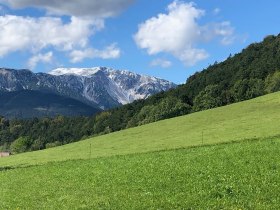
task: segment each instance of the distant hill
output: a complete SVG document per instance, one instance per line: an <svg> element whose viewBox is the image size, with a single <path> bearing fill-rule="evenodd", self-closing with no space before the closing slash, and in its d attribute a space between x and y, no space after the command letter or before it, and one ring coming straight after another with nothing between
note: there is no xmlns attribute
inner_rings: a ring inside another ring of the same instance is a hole
<svg viewBox="0 0 280 210"><path fill-rule="evenodd" d="M94 108L81 102L74 99L69 98L51 93L48 93L39 91L21 90L23 91L4 92L0 92L0 115L1 115L7 118L18 118L49 117L53 117L58 115L69 116L89 116L95 114L101 110L97 108Z"/></svg>

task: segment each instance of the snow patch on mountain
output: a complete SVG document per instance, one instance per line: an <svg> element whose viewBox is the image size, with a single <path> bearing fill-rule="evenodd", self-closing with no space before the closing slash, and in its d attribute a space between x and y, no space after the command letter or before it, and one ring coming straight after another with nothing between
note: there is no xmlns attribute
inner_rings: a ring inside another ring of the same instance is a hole
<svg viewBox="0 0 280 210"><path fill-rule="evenodd" d="M127 104L139 99L144 99L156 93L167 90L176 86L176 85L168 81L153 77L149 76L141 75L125 70L115 70L111 68L101 67L95 67L91 68L60 68L53 70L49 73L53 75L60 76L75 75L81 77L94 78L97 74L107 77L103 79L105 91L116 101L121 104ZM92 97L92 91L89 90L87 85L87 91L82 91L85 97L96 102L95 97ZM91 92L91 94L88 93Z"/></svg>
<svg viewBox="0 0 280 210"><path fill-rule="evenodd" d="M98 72L98 71L102 69L99 67L96 67L92 68L58 68L53 70L49 72L48 73L52 75L58 76L63 75L72 75L83 76L87 77L92 75Z"/></svg>

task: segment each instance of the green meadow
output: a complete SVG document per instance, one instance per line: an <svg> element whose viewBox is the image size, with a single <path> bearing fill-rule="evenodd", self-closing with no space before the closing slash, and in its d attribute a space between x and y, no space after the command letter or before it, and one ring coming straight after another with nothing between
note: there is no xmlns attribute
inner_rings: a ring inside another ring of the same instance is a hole
<svg viewBox="0 0 280 210"><path fill-rule="evenodd" d="M35 152L26 153L0 159L0 209L171 209L280 209L280 203L279 194L280 172L280 93L274 93L248 101L158 122L97 137L64 146Z"/></svg>
<svg viewBox="0 0 280 210"><path fill-rule="evenodd" d="M0 172L1 187L0 196L0 209L261 209L280 209L280 190L279 186L280 178L280 139L268 139L259 141L246 141L235 143L184 149L138 154L108 157L85 160L72 160L22 168L8 169Z"/></svg>

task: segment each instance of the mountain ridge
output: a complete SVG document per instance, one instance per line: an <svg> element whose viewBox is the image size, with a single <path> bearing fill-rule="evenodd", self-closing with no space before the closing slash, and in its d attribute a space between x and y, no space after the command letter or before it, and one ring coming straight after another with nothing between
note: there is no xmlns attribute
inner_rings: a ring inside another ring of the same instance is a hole
<svg viewBox="0 0 280 210"><path fill-rule="evenodd" d="M168 90L177 86L173 83L165 80L133 73L126 70L115 70L111 68L101 67L95 67L93 68L60 68L50 71L50 73L33 73L32 71L25 69L19 70L4 68L0 68L0 91L5 91L34 90L51 92L62 96L69 97L95 107L103 109L108 109L132 102L139 99L144 99L156 93Z"/></svg>

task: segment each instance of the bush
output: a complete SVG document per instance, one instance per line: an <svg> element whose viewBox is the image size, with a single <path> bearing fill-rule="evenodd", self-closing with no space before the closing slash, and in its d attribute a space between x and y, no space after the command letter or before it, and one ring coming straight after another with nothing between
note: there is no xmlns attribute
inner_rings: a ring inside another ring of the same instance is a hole
<svg viewBox="0 0 280 210"><path fill-rule="evenodd" d="M278 71L277 71L273 74L271 74L266 78L265 83L265 90L268 94L269 93L275 92L280 90L280 72Z"/></svg>
<svg viewBox="0 0 280 210"><path fill-rule="evenodd" d="M10 149L13 154L21 153L24 152L28 151L29 148L31 143L32 143L29 139L28 137L20 137L17 139L11 144Z"/></svg>
<svg viewBox="0 0 280 210"><path fill-rule="evenodd" d="M60 143L62 142L56 141L52 143L47 143L46 145L46 149L58 146L59 146L63 145Z"/></svg>
<svg viewBox="0 0 280 210"><path fill-rule="evenodd" d="M209 85L195 97L194 102L193 110L195 111L199 111L214 108L222 105L221 92L220 88L216 85Z"/></svg>

